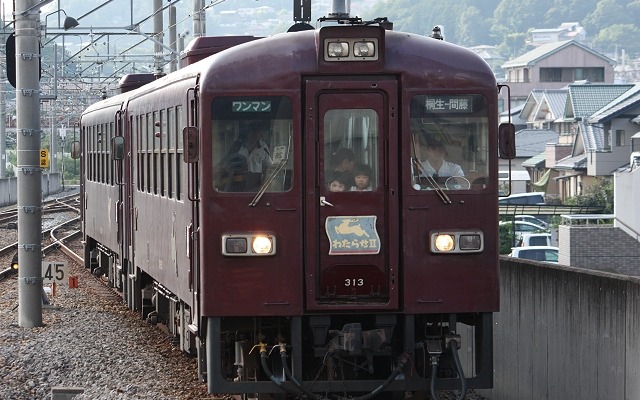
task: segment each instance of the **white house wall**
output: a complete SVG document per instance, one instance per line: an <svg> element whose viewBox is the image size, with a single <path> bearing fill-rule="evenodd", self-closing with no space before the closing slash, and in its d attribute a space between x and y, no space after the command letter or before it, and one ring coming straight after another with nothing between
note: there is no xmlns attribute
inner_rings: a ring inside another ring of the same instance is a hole
<svg viewBox="0 0 640 400"><path fill-rule="evenodd" d="M637 233L630 232L628 228L617 222L621 221L636 232L640 232L640 208L636 206L640 203L640 168L636 168L634 171L628 171L618 172L614 174L614 214L617 220L614 224L636 238Z"/></svg>
<svg viewBox="0 0 640 400"><path fill-rule="evenodd" d="M604 130L609 131L610 143L603 143L604 147L609 146L610 150L608 151L588 154L587 174L591 176L598 176L609 175L615 170L628 163L631 152L631 136L639 130L638 125L629 121L629 118L616 118L611 121L611 125L605 125ZM616 133L619 129L625 131L624 142L621 146L617 146ZM607 134L603 139L606 141Z"/></svg>

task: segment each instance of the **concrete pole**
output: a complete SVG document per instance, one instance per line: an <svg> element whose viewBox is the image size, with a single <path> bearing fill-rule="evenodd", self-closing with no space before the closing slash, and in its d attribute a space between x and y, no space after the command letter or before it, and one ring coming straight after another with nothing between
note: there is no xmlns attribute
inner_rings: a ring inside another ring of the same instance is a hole
<svg viewBox="0 0 640 400"><path fill-rule="evenodd" d="M55 105L53 102L56 100L51 100L49 104L50 120L50 166L49 170L50 174L57 173L58 169L57 165L58 161L57 150L58 152L58 143L57 136L55 130Z"/></svg>
<svg viewBox="0 0 640 400"><path fill-rule="evenodd" d="M6 170L7 157L6 150L6 143L7 139L6 134L6 101L5 97L6 83L6 79L5 68L0 67L0 140L0 179L3 179L7 177ZM4 28L5 22L4 4L2 4L2 11L1 9L2 16L1 21ZM6 36L3 28L2 34L0 39L2 43L6 43Z"/></svg>
<svg viewBox="0 0 640 400"><path fill-rule="evenodd" d="M19 290L19 326L29 328L42 326L42 300L43 286L41 269L42 257L41 235L42 209L42 174L39 160L41 144L39 62L39 9L27 11L37 4L37 0L25 0L15 2L16 74L17 136L17 179L18 193L17 198L18 220L18 254L20 267L18 280Z"/></svg>
<svg viewBox="0 0 640 400"><path fill-rule="evenodd" d="M163 66L164 62L163 51L163 47L161 43L163 43L163 15L161 10L162 8L162 0L153 0L153 5L154 15L153 19L154 35L157 42L154 42L154 50L155 70L155 74L159 76L163 75Z"/></svg>
<svg viewBox="0 0 640 400"><path fill-rule="evenodd" d="M193 29L193 38L201 37L206 35L206 24L204 6L204 0L193 0L193 19L192 23Z"/></svg>
<svg viewBox="0 0 640 400"><path fill-rule="evenodd" d="M5 99L6 82L5 69L0 66L0 179L3 179L7 177L6 170L7 159L6 148L6 143L7 139L6 132L6 97ZM3 43L5 40L4 35L2 35Z"/></svg>
<svg viewBox="0 0 640 400"><path fill-rule="evenodd" d="M57 45L54 41L54 83L53 88L54 86L55 99L49 100L50 120L50 127L51 131L50 144L50 168L49 170L50 174L58 172L58 159L57 152L58 142L57 137L54 126L55 126L55 118L56 116L55 103L57 100L58 69Z"/></svg>
<svg viewBox="0 0 640 400"><path fill-rule="evenodd" d="M177 44L177 29L176 25L177 21L177 14L176 7L172 5L169 8L169 46L173 52L170 56L170 72L176 72L178 63Z"/></svg>

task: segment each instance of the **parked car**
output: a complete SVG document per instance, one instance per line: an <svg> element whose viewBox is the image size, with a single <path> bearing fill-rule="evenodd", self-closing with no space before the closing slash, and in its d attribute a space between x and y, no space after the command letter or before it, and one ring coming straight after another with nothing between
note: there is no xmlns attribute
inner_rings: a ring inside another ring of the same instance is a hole
<svg viewBox="0 0 640 400"><path fill-rule="evenodd" d="M499 198L499 205L541 205L545 204L544 192L528 192L526 193L520 193L511 195L503 198Z"/></svg>
<svg viewBox="0 0 640 400"><path fill-rule="evenodd" d="M558 263L558 247L550 246L529 246L527 247L514 247L510 255L511 257L525 259L554 263Z"/></svg>
<svg viewBox="0 0 640 400"><path fill-rule="evenodd" d="M541 219L532 215L515 215L514 218L517 221L523 221L532 223L541 226L545 228L549 228L549 224Z"/></svg>
<svg viewBox="0 0 640 400"><path fill-rule="evenodd" d="M551 242L552 238L550 233L525 233L520 236L517 242L517 247L542 246L551 246Z"/></svg>
<svg viewBox="0 0 640 400"><path fill-rule="evenodd" d="M519 221L506 221L500 222L499 226L513 226L515 236L518 237L525 233L548 233L549 231L547 228L530 222L523 221Z"/></svg>

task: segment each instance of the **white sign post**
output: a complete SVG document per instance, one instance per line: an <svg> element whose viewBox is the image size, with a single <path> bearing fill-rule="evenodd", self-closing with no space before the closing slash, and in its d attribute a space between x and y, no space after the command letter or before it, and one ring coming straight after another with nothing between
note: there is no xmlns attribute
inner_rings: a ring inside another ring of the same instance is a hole
<svg viewBox="0 0 640 400"><path fill-rule="evenodd" d="M68 275L68 267L66 262L42 262L42 270L43 284L56 283L60 283L66 279Z"/></svg>

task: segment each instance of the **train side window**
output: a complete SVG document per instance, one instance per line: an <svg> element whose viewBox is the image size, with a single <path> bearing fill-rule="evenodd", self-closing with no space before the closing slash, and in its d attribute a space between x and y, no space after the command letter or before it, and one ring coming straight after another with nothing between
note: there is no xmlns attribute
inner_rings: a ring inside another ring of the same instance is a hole
<svg viewBox="0 0 640 400"><path fill-rule="evenodd" d="M169 197L168 190L168 183L169 179L168 174L169 169L168 164L168 156L169 150L166 114L166 110L162 109L159 113L159 124L160 148L161 182L160 195L165 197Z"/></svg>
<svg viewBox="0 0 640 400"><path fill-rule="evenodd" d="M106 168L108 164L107 159L111 157L108 153L109 132L108 130L109 124L102 124L100 134L100 153L99 180L102 184L108 183L106 180Z"/></svg>
<svg viewBox="0 0 640 400"><path fill-rule="evenodd" d="M136 125L135 132L137 134L138 140L137 154L138 156L138 190L143 192L144 188L144 150L146 141L144 139L142 126L143 116L139 115L135 117L135 121Z"/></svg>
<svg viewBox="0 0 640 400"><path fill-rule="evenodd" d="M97 130L96 125L92 125L88 127L87 136L89 139L90 144L88 149L89 153L88 167L89 167L88 175L90 180L94 182L96 181L95 172L96 152Z"/></svg>
<svg viewBox="0 0 640 400"><path fill-rule="evenodd" d="M167 165L167 187L168 197L175 198L175 166L174 168L175 160L176 131L175 118L175 109L170 107L167 111L167 152L168 156Z"/></svg>
<svg viewBox="0 0 640 400"><path fill-rule="evenodd" d="M147 184L146 189L147 193L152 193L153 187L153 183L152 179L153 175L153 160L152 156L153 150L153 121L150 113L147 113L146 116L145 133L144 134L147 141L147 145L145 150L146 154L146 158L147 163L146 168L146 180Z"/></svg>
<svg viewBox="0 0 640 400"><path fill-rule="evenodd" d="M132 152L132 160L133 166L135 173L135 187L139 192L140 186L140 176L141 172L140 165L140 137L138 127L138 116L130 115L129 125L130 129Z"/></svg>
<svg viewBox="0 0 640 400"><path fill-rule="evenodd" d="M159 131L160 127L159 113L156 110L153 114L153 124L151 130L151 139L153 143L153 193L157 195L159 194L161 195L162 176L161 151L161 136Z"/></svg>
<svg viewBox="0 0 640 400"><path fill-rule="evenodd" d="M106 162L107 164L105 169L106 175L106 183L113 186L114 184L114 173L115 163L113 162L113 158L109 159L107 158ZM115 125L112 121L109 125L108 133L109 137L106 144L108 156L113 154L112 150L112 144L113 140L112 140L115 135Z"/></svg>
<svg viewBox="0 0 640 400"><path fill-rule="evenodd" d="M177 138L176 145L176 189L177 199L181 201L182 197L183 191L181 175L183 159L183 142L182 131L181 127L187 125L183 120L183 112L181 106L176 106L176 122L177 126L176 131Z"/></svg>
<svg viewBox="0 0 640 400"><path fill-rule="evenodd" d="M93 139L92 137L93 133L92 126L83 126L81 134L86 140L86 144L85 144L87 156L86 161L87 169L86 173L88 181L93 181L91 164L93 156Z"/></svg>
<svg viewBox="0 0 640 400"><path fill-rule="evenodd" d="M291 100L286 96L243 96L241 97L222 97L215 99L212 105L212 115L213 155L212 164L215 189L219 192L256 192L262 190L269 192L282 192L290 190L293 182L293 129Z"/></svg>
<svg viewBox="0 0 640 400"><path fill-rule="evenodd" d="M407 132L406 141L411 161L404 164L410 166L411 186L416 190L431 190L436 184L443 189L454 190L482 190L487 188L489 159L489 135L487 101L484 96L477 94L425 94L414 96L411 101L410 116L410 132Z"/></svg>

